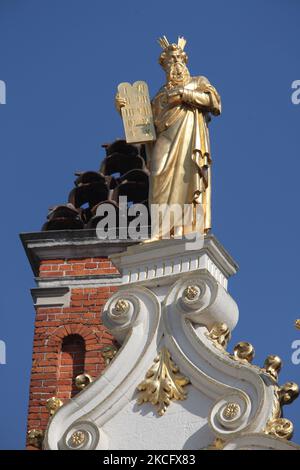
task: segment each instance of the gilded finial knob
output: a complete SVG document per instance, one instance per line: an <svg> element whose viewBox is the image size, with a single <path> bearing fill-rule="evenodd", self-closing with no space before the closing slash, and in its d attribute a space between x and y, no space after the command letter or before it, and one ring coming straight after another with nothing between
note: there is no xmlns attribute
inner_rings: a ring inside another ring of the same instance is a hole
<svg viewBox="0 0 300 470"><path fill-rule="evenodd" d="M300 319L296 319L295 324L296 329L300 329Z"/></svg>
<svg viewBox="0 0 300 470"><path fill-rule="evenodd" d="M240 342L235 345L233 354L235 359L236 359L242 362L246 362L251 363L253 360L255 353L254 347L248 342Z"/></svg>
<svg viewBox="0 0 300 470"><path fill-rule="evenodd" d="M92 377L89 375L85 373L84 373L77 376L76 375L75 381L75 385L77 389L81 390L83 389L93 381Z"/></svg>
<svg viewBox="0 0 300 470"><path fill-rule="evenodd" d="M282 366L282 362L280 357L276 355L269 355L266 359L264 363L264 368L269 375L273 377L277 382L278 379L278 375L280 371Z"/></svg>

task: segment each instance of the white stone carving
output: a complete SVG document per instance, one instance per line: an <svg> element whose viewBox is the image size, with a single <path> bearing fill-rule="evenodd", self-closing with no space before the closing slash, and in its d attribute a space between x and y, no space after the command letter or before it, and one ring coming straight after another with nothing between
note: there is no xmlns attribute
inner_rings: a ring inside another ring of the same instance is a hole
<svg viewBox="0 0 300 470"><path fill-rule="evenodd" d="M63 450L75 450L73 449L81 450L85 450L95 448L99 442L100 437L100 433L98 427L91 422L82 422L78 421L75 425L71 426L64 434L62 438L60 443L59 448Z"/></svg>
<svg viewBox="0 0 300 470"><path fill-rule="evenodd" d="M212 407L209 417L209 422L216 434L224 436L226 433L241 432L247 425L251 410L251 404L249 396L245 393L240 391L237 391L221 398Z"/></svg>
<svg viewBox="0 0 300 470"><path fill-rule="evenodd" d="M208 447L216 437L232 443L233 448L246 445L237 439L245 433L252 435L262 432L273 411L275 397L274 382L266 372L251 364L237 361L208 337L208 332L216 322L225 322L231 332L238 322L238 307L227 291L227 278L236 271L236 264L213 237L208 237L202 248L193 252L186 251L185 241L169 240L167 246L164 241L129 248L126 252L111 257L122 273L122 286L108 301L103 312L103 321L122 346L119 352L104 373L74 398L61 407L52 418L47 431L44 444L46 449L67 449L86 436L78 448L91 449L199 449ZM163 347L167 348L174 362L182 375L189 378L190 384L185 386L186 400L172 402L163 416L159 417L154 406L149 403L137 405L137 387L153 363L154 358Z"/></svg>

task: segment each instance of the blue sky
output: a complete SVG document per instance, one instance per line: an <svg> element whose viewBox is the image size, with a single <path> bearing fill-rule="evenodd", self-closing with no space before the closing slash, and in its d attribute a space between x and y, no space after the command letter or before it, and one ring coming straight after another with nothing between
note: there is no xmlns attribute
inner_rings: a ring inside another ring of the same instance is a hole
<svg viewBox="0 0 300 470"><path fill-rule="evenodd" d="M118 82L147 80L152 96L163 83L164 75L157 62L160 51L155 39L165 33L172 41L179 35L186 36L191 74L208 76L222 96L223 114L211 122L211 134L213 158L213 232L240 265L240 272L230 281L229 289L239 306L241 316L229 349L239 340L250 341L256 348L255 364L262 365L267 354L280 354L284 363L279 383L291 380L300 382L300 367L291 363L291 343L300 336L293 326L294 320L300 316L299 291L300 222L299 217L300 184L299 135L300 107L291 103L291 83L299 78L299 26L300 4L297 0L228 0L159 2L83 0L0 0L0 78L7 84L7 104L0 106L1 203L1 253L0 338L7 344L7 365L0 365L1 389L0 448L24 448L33 333L34 311L29 289L34 286L33 276L18 237L18 233L39 231L50 206L65 202L73 184L75 170L97 170L103 155L101 144L123 136L122 123L114 108L113 100ZM296 430L293 441L300 442L300 399L285 409L285 415L294 421Z"/></svg>

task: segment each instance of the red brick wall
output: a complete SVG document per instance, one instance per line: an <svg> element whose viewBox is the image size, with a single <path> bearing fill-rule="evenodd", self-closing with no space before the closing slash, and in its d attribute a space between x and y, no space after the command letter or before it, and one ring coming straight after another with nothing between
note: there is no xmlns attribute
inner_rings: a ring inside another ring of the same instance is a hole
<svg viewBox="0 0 300 470"><path fill-rule="evenodd" d="M95 275L104 274L114 274L118 272L114 266L112 265L111 261L106 258L102 258L97 258L72 259L62 260L63 259L55 260L45 260L41 262L40 271L40 277L75 276Z"/></svg>
<svg viewBox="0 0 300 470"><path fill-rule="evenodd" d="M36 309L36 315L33 348L33 358L30 388L28 420L28 430L35 429L45 430L49 419L49 414L45 405L47 400L54 396L66 401L80 391L75 388L74 380L77 375L84 372L95 378L100 375L105 366L101 351L103 347L112 344L112 337L105 329L101 322L101 315L103 307L107 300L117 288L108 285L103 287L84 288L78 287L72 288L71 293L70 305L66 307L40 307ZM103 274L117 274L117 270L107 258L92 258L88 259L75 259L42 261L40 267L40 277L88 276ZM34 449L30 445L28 449Z"/></svg>

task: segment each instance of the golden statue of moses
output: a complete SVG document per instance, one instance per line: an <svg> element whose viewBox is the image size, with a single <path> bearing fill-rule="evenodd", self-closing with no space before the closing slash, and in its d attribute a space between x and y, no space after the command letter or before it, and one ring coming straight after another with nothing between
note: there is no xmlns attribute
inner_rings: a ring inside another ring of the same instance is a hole
<svg viewBox="0 0 300 470"><path fill-rule="evenodd" d="M166 82L153 99L151 103L156 135L156 141L146 143L148 165L150 172L149 207L154 204L163 205L170 207L174 205L196 205L201 204L203 215L203 232L207 233L211 227L211 158L208 125L212 115L216 116L221 113L221 100L217 91L204 76L191 76L187 67L188 56L184 50L186 41L183 37L179 37L177 43L170 44L164 35L159 41L163 51L160 55L159 62L166 74ZM119 112L127 102L117 93L116 100L116 105ZM152 240L162 238L162 234L159 230L153 235ZM193 227L183 227L182 232L192 231Z"/></svg>

